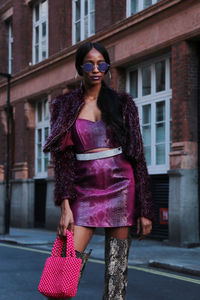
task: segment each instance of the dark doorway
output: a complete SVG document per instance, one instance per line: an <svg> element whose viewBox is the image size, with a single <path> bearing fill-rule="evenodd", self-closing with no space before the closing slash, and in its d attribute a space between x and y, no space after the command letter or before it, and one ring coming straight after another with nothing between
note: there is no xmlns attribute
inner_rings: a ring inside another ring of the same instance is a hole
<svg viewBox="0 0 200 300"><path fill-rule="evenodd" d="M149 236L149 238L153 238L161 240L169 238L168 237L168 211L169 189L169 176L166 174L160 174L158 175L151 175L150 178L151 187L154 206L155 212L155 222L153 222L152 230ZM136 226L132 226L132 236L136 237Z"/></svg>
<svg viewBox="0 0 200 300"><path fill-rule="evenodd" d="M35 180L35 202L34 221L34 226L38 228L44 228L45 226L45 219L46 201L46 180L44 179L37 179L39 180Z"/></svg>
<svg viewBox="0 0 200 300"><path fill-rule="evenodd" d="M152 175L150 176L151 180L152 194L154 203L155 211L155 221L153 224L152 230L151 237L155 238L166 239L168 238L168 211L169 189L169 178L167 174L162 174L158 175Z"/></svg>

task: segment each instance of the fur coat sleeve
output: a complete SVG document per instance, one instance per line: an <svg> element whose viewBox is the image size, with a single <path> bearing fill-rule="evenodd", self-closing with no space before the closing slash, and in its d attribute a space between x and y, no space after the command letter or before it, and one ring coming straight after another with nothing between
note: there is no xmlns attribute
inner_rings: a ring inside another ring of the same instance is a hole
<svg viewBox="0 0 200 300"><path fill-rule="evenodd" d="M51 142L55 136L55 135L59 133L59 125L60 121L59 119L61 114L63 102L63 96L59 96L52 100L50 108L51 115L50 124L51 133L46 142L43 149L44 152L51 152L52 161L54 169L55 182L54 189L54 202L56 206L60 206L63 199L74 200L76 196L74 190L74 180L75 172L74 168L75 158L75 154L72 147L73 143L69 143L69 146L65 149L63 149L63 137L57 139L55 143ZM67 135L64 139L66 140Z"/></svg>

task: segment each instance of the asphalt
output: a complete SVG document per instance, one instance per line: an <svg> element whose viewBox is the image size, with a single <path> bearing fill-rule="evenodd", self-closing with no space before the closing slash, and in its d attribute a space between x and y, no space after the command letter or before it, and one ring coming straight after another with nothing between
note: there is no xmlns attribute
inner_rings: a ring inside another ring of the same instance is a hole
<svg viewBox="0 0 200 300"><path fill-rule="evenodd" d="M200 276L200 246L189 248L172 246L165 242L156 240L149 239L139 240L133 237L129 254L129 265L139 266L139 265L162 269L166 269L191 275ZM10 228L9 235L0 235L0 242L9 243L23 246L27 246L51 251L54 242L56 237L56 232L42 229L32 229ZM91 258L96 259L104 260L104 236L99 234L94 234L88 246L88 250L92 249Z"/></svg>

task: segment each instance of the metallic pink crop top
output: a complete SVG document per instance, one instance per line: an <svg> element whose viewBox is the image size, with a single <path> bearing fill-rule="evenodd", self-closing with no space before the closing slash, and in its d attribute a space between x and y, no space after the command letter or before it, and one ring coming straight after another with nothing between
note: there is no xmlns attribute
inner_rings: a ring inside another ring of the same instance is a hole
<svg viewBox="0 0 200 300"><path fill-rule="evenodd" d="M71 132L71 137L74 144L75 149L76 153L82 153L88 150L96 148L111 148L120 147L119 143L114 140L112 134L110 127L107 127L104 121L101 119L95 122L86 119L78 118L72 127Z"/></svg>

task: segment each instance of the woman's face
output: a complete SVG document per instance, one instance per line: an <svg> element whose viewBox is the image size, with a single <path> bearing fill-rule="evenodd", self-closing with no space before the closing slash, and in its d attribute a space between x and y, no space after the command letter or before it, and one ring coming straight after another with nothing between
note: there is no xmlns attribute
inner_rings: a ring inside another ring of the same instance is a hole
<svg viewBox="0 0 200 300"><path fill-rule="evenodd" d="M94 67L92 71L87 72L83 70L83 75L85 82L85 84L92 85L96 85L101 84L101 82L103 78L105 73L99 71L98 66L100 63L105 62L104 58L100 52L94 48L92 48L87 54L84 58L83 63L83 65L87 63L91 63Z"/></svg>

